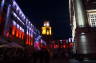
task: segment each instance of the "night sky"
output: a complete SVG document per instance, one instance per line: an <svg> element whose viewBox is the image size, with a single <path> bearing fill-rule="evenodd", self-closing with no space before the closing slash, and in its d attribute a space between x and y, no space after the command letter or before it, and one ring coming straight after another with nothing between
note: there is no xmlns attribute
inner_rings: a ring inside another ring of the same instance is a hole
<svg viewBox="0 0 96 63"><path fill-rule="evenodd" d="M55 39L65 39L69 37L71 37L71 29L69 23L69 13L68 6L69 8L68 4L68 0L17 0L17 2L20 7L24 13L35 26L40 30L41 28L42 25L43 27L43 23L45 20L49 20L52 27L53 33L54 40Z"/></svg>

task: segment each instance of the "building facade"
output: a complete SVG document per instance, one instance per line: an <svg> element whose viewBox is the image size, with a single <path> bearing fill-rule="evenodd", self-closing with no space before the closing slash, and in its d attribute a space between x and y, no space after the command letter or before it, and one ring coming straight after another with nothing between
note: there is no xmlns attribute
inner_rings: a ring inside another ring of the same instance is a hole
<svg viewBox="0 0 96 63"><path fill-rule="evenodd" d="M86 10L87 12L88 22L91 27L96 27L96 9L91 9L93 10Z"/></svg>
<svg viewBox="0 0 96 63"><path fill-rule="evenodd" d="M96 43L96 37L95 39L96 31L96 27L95 29L96 23L96 16L95 18L96 15L95 10L91 10L95 8L95 3L96 5L95 0L69 0L69 6L70 18L70 22L72 29L72 36L74 43L74 53L78 55L79 57L79 55L88 56L88 55L91 56L93 54L96 54L96 47L95 49ZM95 55L94 56L96 57Z"/></svg>

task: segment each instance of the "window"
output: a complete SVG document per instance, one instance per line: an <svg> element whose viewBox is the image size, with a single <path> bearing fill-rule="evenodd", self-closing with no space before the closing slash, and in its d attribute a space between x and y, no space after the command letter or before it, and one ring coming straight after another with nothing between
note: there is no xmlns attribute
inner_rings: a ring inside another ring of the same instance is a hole
<svg viewBox="0 0 96 63"><path fill-rule="evenodd" d="M16 32L16 23L17 22L13 21L12 32L13 37L14 36Z"/></svg>

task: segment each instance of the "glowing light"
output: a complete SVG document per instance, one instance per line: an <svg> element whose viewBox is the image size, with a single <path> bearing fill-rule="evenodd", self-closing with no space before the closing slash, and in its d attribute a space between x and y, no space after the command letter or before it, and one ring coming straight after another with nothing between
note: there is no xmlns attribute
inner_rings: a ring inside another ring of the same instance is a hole
<svg viewBox="0 0 96 63"><path fill-rule="evenodd" d="M12 32L13 37L14 36L16 31L16 23L17 22L13 21Z"/></svg>
<svg viewBox="0 0 96 63"><path fill-rule="evenodd" d="M16 4L15 0L14 2L13 0L13 6L17 5Z"/></svg>
<svg viewBox="0 0 96 63"><path fill-rule="evenodd" d="M12 35L15 35L16 27L14 25L12 28Z"/></svg>
<svg viewBox="0 0 96 63"><path fill-rule="evenodd" d="M67 41L72 42L72 38L68 38L70 39Z"/></svg>
<svg viewBox="0 0 96 63"><path fill-rule="evenodd" d="M40 50L40 43L39 42L35 42L34 45L35 48Z"/></svg>
<svg viewBox="0 0 96 63"><path fill-rule="evenodd" d="M48 29L46 34L49 35L50 35L50 33Z"/></svg>
<svg viewBox="0 0 96 63"><path fill-rule="evenodd" d="M8 37L9 36L9 32L6 32L6 36Z"/></svg>
<svg viewBox="0 0 96 63"><path fill-rule="evenodd" d="M59 41L62 42L62 40Z"/></svg>
<svg viewBox="0 0 96 63"><path fill-rule="evenodd" d="M75 3L77 14L76 12L77 16L76 14L77 18L77 25L80 27L84 27L86 23L85 17L84 14L83 8L81 0L74 0L77 2Z"/></svg>
<svg viewBox="0 0 96 63"><path fill-rule="evenodd" d="M45 35L51 35L52 34L51 31L51 27L47 27L45 26L43 27L42 28L42 34Z"/></svg>
<svg viewBox="0 0 96 63"><path fill-rule="evenodd" d="M1 5L1 7L3 7L5 2L5 0L2 0Z"/></svg>
<svg viewBox="0 0 96 63"><path fill-rule="evenodd" d="M23 41L24 38L24 33L23 31L21 37Z"/></svg>
<svg viewBox="0 0 96 63"><path fill-rule="evenodd" d="M32 47L32 40L30 44Z"/></svg>
<svg viewBox="0 0 96 63"><path fill-rule="evenodd" d="M66 48L66 45L63 45L63 48Z"/></svg>
<svg viewBox="0 0 96 63"><path fill-rule="evenodd" d="M13 15L23 24L24 24L21 20L17 15L17 14L13 12Z"/></svg>
<svg viewBox="0 0 96 63"><path fill-rule="evenodd" d="M45 21L44 24L44 26L50 26L49 21Z"/></svg>
<svg viewBox="0 0 96 63"><path fill-rule="evenodd" d="M16 37L20 36L19 35L18 29L16 29Z"/></svg>
<svg viewBox="0 0 96 63"><path fill-rule="evenodd" d="M85 34L83 31L81 34Z"/></svg>
<svg viewBox="0 0 96 63"><path fill-rule="evenodd" d="M17 24L17 25L18 30L20 26Z"/></svg>
<svg viewBox="0 0 96 63"><path fill-rule="evenodd" d="M50 26L49 29L49 34L52 35L52 31Z"/></svg>
<svg viewBox="0 0 96 63"><path fill-rule="evenodd" d="M0 0L1 1L3 2L0 2L0 12L2 12L3 10L4 5L5 1L6 0ZM1 14L2 13L0 13L0 14Z"/></svg>
<svg viewBox="0 0 96 63"><path fill-rule="evenodd" d="M26 45L28 45L28 38L26 41Z"/></svg>
<svg viewBox="0 0 96 63"><path fill-rule="evenodd" d="M54 44L54 48L58 48L59 46L56 44Z"/></svg>
<svg viewBox="0 0 96 63"><path fill-rule="evenodd" d="M21 15L24 20L25 18L25 17L22 12L22 15Z"/></svg>
<svg viewBox="0 0 96 63"><path fill-rule="evenodd" d="M31 26L32 27L33 27L32 23Z"/></svg>
<svg viewBox="0 0 96 63"><path fill-rule="evenodd" d="M42 34L44 34L45 36L46 32L46 27L42 27Z"/></svg>
<svg viewBox="0 0 96 63"><path fill-rule="evenodd" d="M69 46L72 47L73 45L73 43L70 43Z"/></svg>

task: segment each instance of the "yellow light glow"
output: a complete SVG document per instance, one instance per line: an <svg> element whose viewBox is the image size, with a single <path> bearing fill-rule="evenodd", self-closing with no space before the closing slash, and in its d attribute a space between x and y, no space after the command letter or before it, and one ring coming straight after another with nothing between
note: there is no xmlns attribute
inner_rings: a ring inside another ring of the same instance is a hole
<svg viewBox="0 0 96 63"><path fill-rule="evenodd" d="M45 35L51 35L52 34L51 31L51 27L47 26L43 26L45 27L42 27L42 34Z"/></svg>
<svg viewBox="0 0 96 63"><path fill-rule="evenodd" d="M47 31L47 35L50 35L50 33L48 29Z"/></svg>
<svg viewBox="0 0 96 63"><path fill-rule="evenodd" d="M50 34L51 35L52 35L51 26L49 30Z"/></svg>
<svg viewBox="0 0 96 63"><path fill-rule="evenodd" d="M46 27L42 27L42 34L46 34Z"/></svg>

